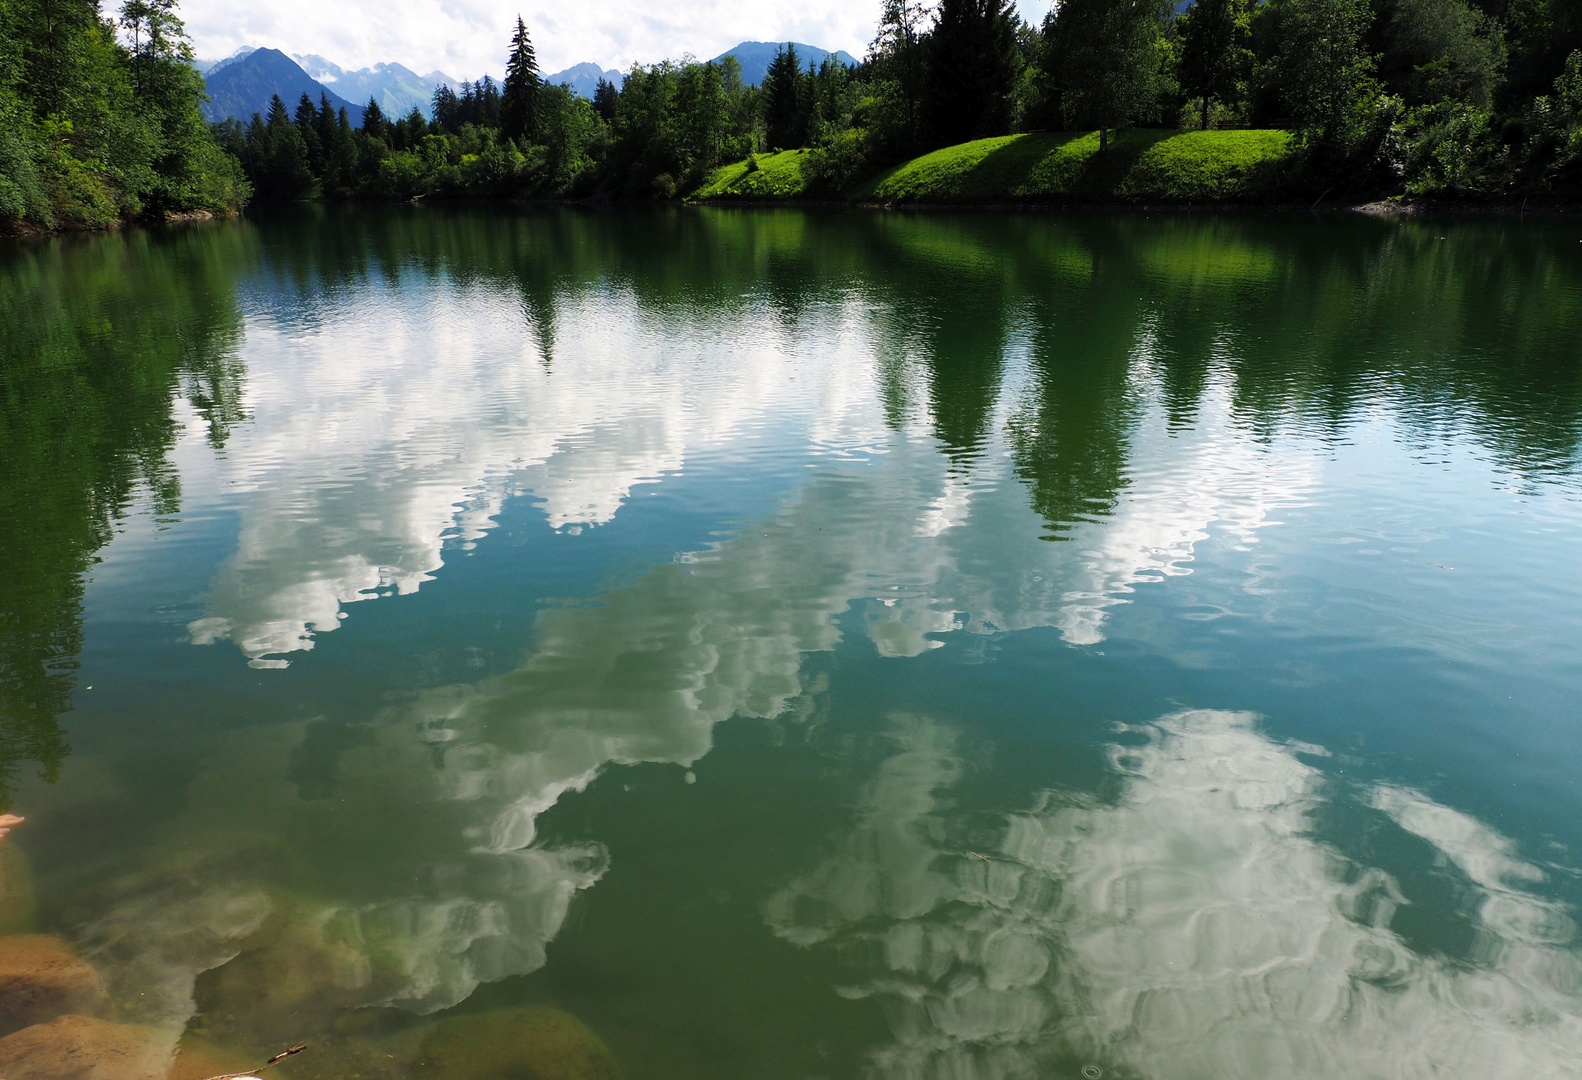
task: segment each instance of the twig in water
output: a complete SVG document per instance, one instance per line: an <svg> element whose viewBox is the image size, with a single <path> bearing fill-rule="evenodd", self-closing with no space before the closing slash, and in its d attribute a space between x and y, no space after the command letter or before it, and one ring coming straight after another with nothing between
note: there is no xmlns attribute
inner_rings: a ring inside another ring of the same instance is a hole
<svg viewBox="0 0 1582 1080"><path fill-rule="evenodd" d="M283 1060L301 1052L307 1048L307 1044L297 1044L274 1056L256 1069L240 1072L230 1073L208 1078L206 1080L240 1080L260 1073Z"/></svg>

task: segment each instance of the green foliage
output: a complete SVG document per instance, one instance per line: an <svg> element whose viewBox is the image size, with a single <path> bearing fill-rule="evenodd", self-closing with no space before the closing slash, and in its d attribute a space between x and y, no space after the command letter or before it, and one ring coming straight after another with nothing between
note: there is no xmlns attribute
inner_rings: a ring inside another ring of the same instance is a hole
<svg viewBox="0 0 1582 1080"><path fill-rule="evenodd" d="M1279 9L1280 45L1273 62L1286 109L1325 144L1337 147L1354 135L1365 122L1366 105L1379 89L1374 76L1375 58L1366 50L1363 36L1373 16L1366 0L1271 0Z"/></svg>
<svg viewBox="0 0 1582 1080"><path fill-rule="evenodd" d="M1147 112L1157 92L1160 69L1160 41L1164 11L1158 0L1066 0L1046 24L1050 37L1047 50L1062 88L1062 105L1068 124L1099 127L1100 149L1107 149L1108 130L1135 120Z"/></svg>
<svg viewBox="0 0 1582 1080"><path fill-rule="evenodd" d="M1233 111L1240 105L1252 70L1251 15L1247 0L1198 0L1177 21L1178 46L1176 72L1180 87L1186 95L1200 99L1201 128L1208 129L1211 106L1217 103Z"/></svg>
<svg viewBox="0 0 1582 1080"><path fill-rule="evenodd" d="M99 228L131 216L235 211L250 194L235 162L218 150L200 116L203 81L190 66L191 52L173 0L128 0L115 23L102 20L90 0L0 0L0 227Z"/></svg>
<svg viewBox="0 0 1582 1080"><path fill-rule="evenodd" d="M1408 104L1417 105L1445 101L1465 102L1487 110L1506 62L1506 46L1500 25L1464 0L1397 0L1384 36L1387 44L1380 73L1387 86L1404 97Z"/></svg>
<svg viewBox="0 0 1582 1080"><path fill-rule="evenodd" d="M858 128L847 128L824 145L808 152L800 166L809 193L823 197L840 197L871 172L872 154L866 130ZM749 167L755 166L756 162L750 160Z"/></svg>
<svg viewBox="0 0 1582 1080"><path fill-rule="evenodd" d="M1009 0L942 0L926 53L925 97L933 145L941 146L1009 132L1014 118L1014 95L1022 75L1023 62L1016 38L1020 22Z"/></svg>

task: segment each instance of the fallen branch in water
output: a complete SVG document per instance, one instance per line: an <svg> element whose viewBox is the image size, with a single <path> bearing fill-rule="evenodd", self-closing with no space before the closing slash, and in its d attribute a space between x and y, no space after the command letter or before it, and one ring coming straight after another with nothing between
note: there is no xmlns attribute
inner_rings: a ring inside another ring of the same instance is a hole
<svg viewBox="0 0 1582 1080"><path fill-rule="evenodd" d="M306 1049L306 1044L297 1044L271 1058L262 1065L255 1069L241 1072L230 1073L208 1078L206 1080L245 1080L258 1074L281 1061Z"/></svg>

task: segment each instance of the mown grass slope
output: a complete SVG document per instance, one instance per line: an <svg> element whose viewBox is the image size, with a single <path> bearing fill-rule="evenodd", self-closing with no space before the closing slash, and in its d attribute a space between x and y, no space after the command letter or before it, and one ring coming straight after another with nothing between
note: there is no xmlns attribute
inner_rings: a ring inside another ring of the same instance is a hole
<svg viewBox="0 0 1582 1080"><path fill-rule="evenodd" d="M1289 132L1274 130L1176 132L1134 128L1112 135L1108 150L1100 154L1098 133L1039 133L980 140L935 151L887 171L852 193L857 200L885 202L1010 202L1105 201L1163 203L1252 201L1269 196L1293 147Z"/></svg>
<svg viewBox="0 0 1582 1080"><path fill-rule="evenodd" d="M801 198L804 194L805 184L801 168L802 151L792 150L775 153L755 155L757 168L750 171L746 160L719 167L704 185L690 196L693 200L775 200Z"/></svg>
<svg viewBox="0 0 1582 1080"><path fill-rule="evenodd" d="M945 204L1099 202L1171 203L1256 202L1276 195L1295 145L1289 132L1279 130L1179 131L1133 129L1112 134L1108 150L1100 154L1098 133L1033 133L985 139L943 148L890 169L856 187L846 195L857 202ZM693 197L697 199L796 199L805 194L799 160L795 151L759 157L759 170L749 173L744 162L724 166Z"/></svg>

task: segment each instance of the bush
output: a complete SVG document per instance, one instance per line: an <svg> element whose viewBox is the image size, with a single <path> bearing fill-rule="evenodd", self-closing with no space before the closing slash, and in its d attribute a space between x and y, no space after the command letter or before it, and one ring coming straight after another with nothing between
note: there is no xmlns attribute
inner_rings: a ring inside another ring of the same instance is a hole
<svg viewBox="0 0 1582 1080"><path fill-rule="evenodd" d="M25 196L19 187L5 176L0 175L0 225L14 225L27 215L27 205Z"/></svg>
<svg viewBox="0 0 1582 1080"><path fill-rule="evenodd" d="M848 129L841 132L825 146L810 151L801 166L808 193L836 197L845 192L871 171L867 133L864 129Z"/></svg>

